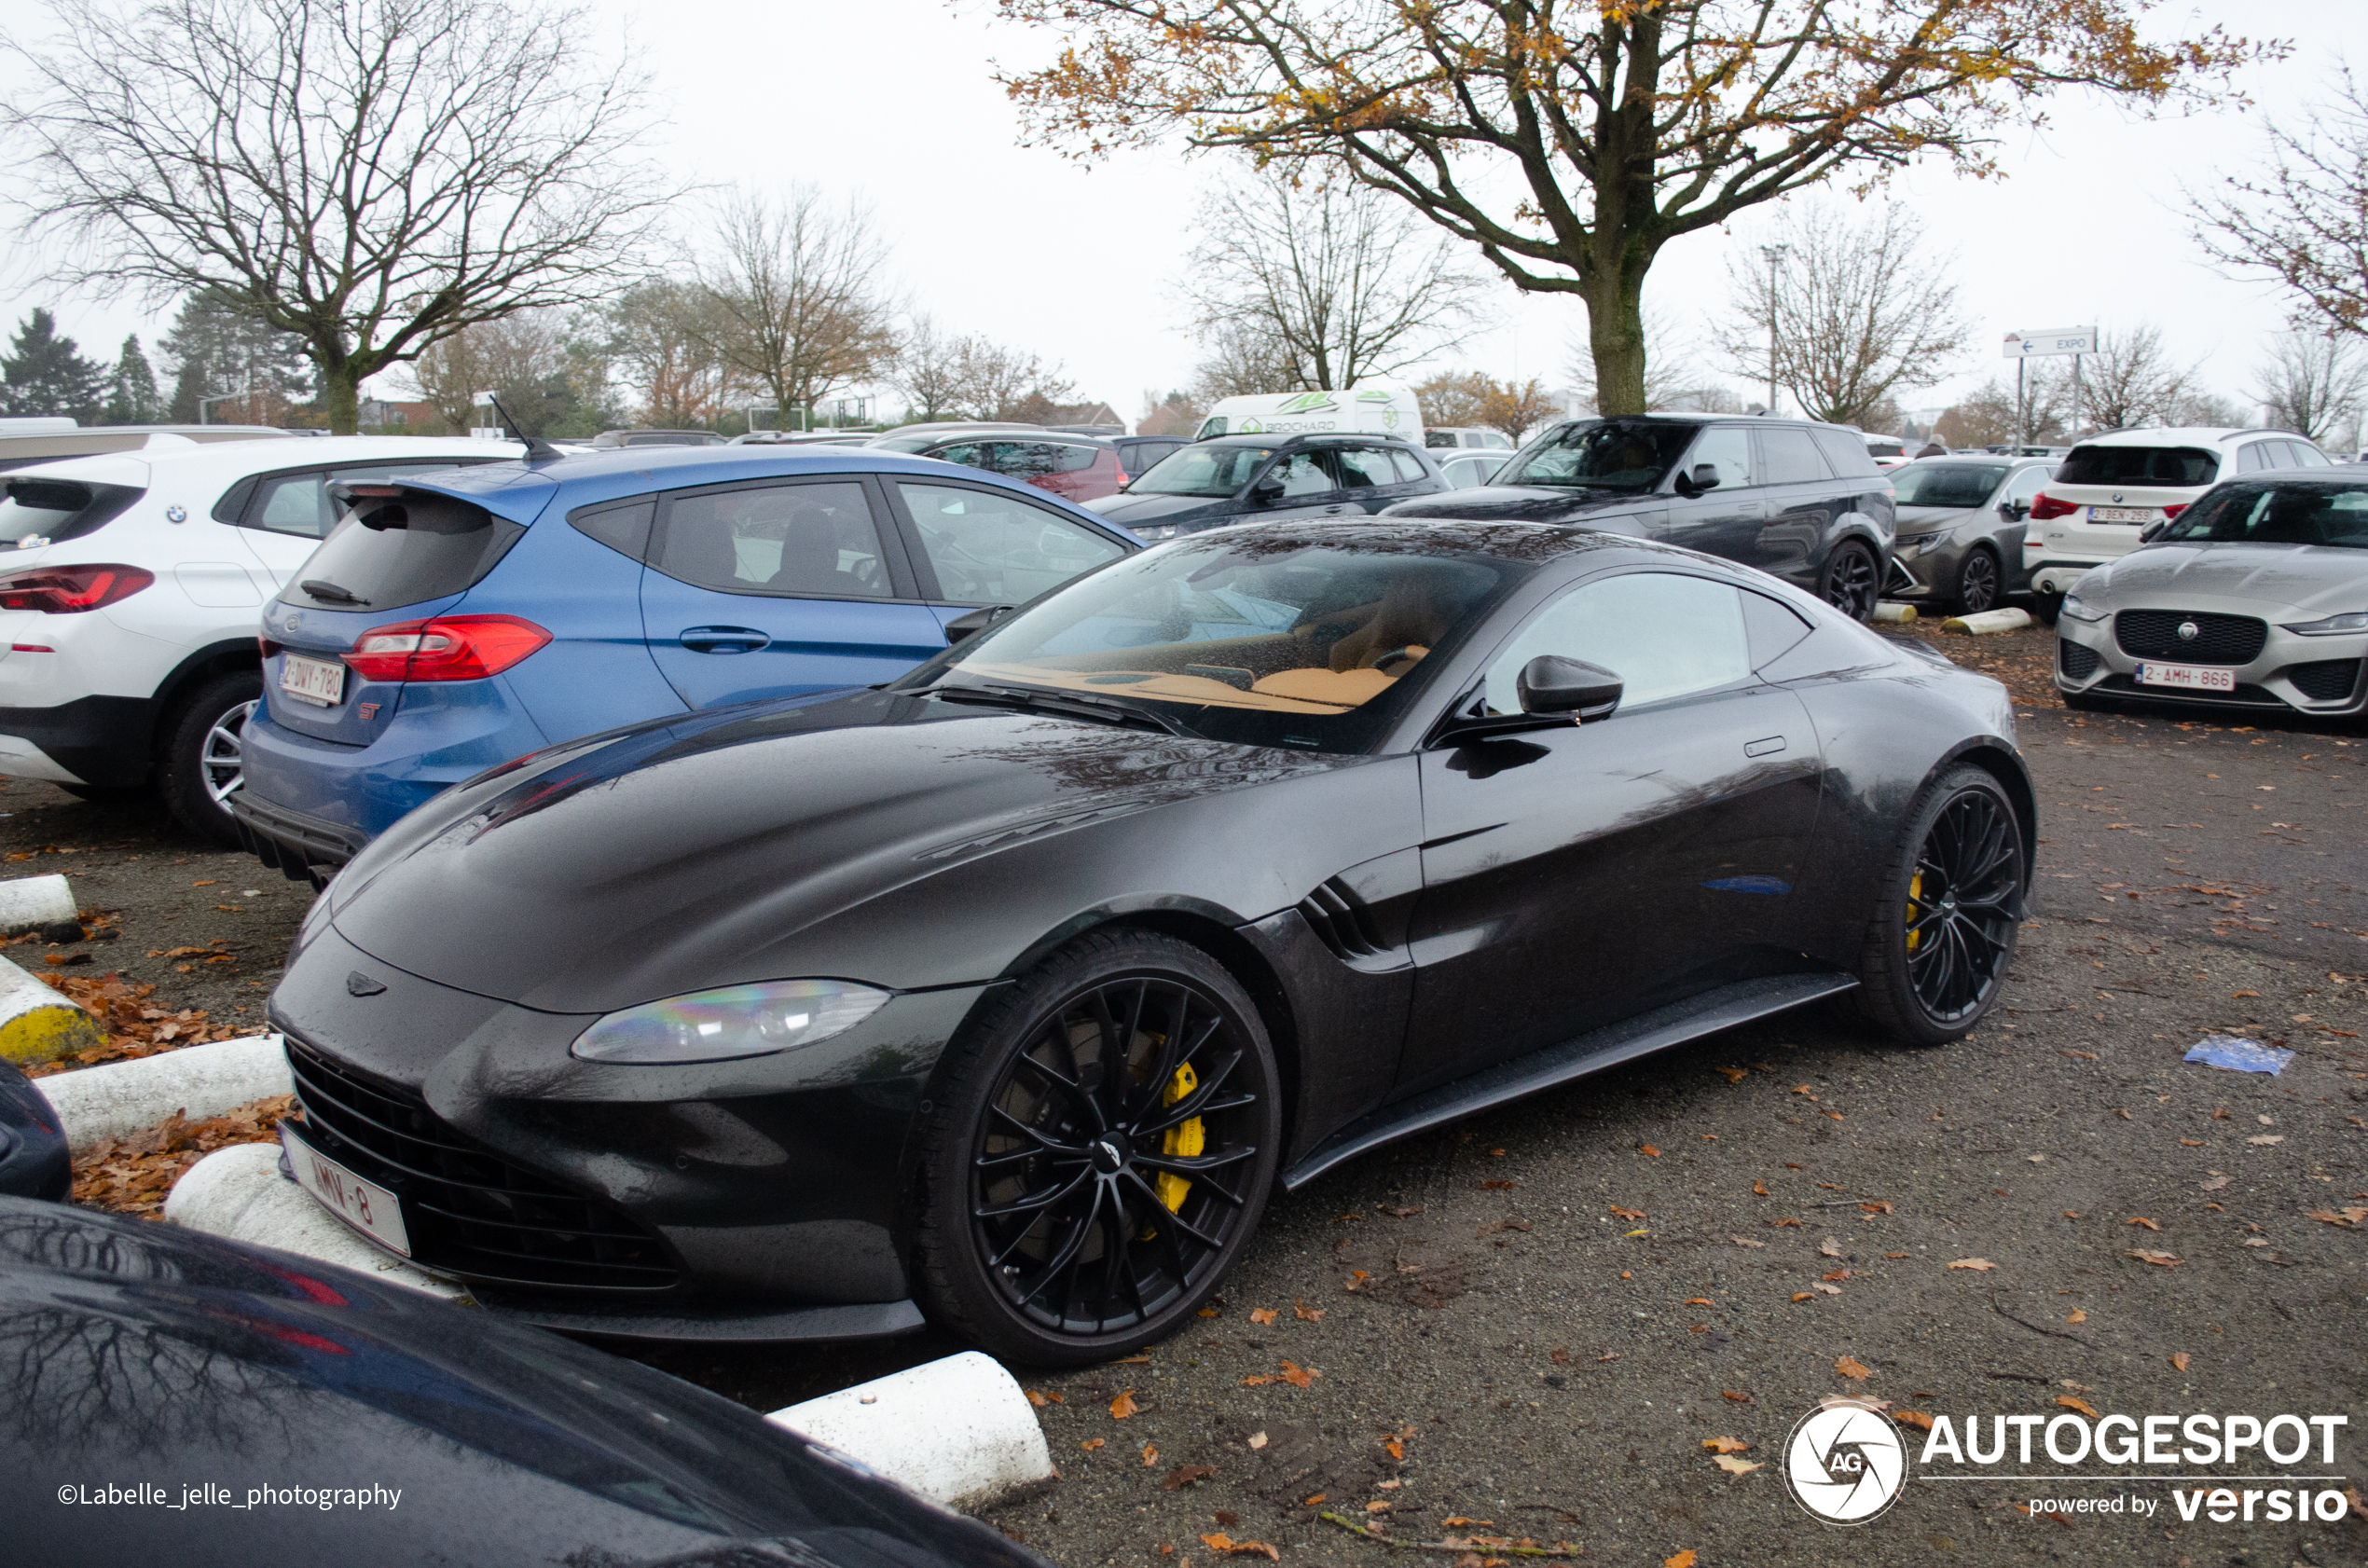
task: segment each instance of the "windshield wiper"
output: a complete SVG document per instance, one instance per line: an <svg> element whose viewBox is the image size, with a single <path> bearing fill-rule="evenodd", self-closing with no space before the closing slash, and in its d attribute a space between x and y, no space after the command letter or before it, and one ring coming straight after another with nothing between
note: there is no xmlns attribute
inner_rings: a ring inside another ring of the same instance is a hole
<svg viewBox="0 0 2368 1568"><path fill-rule="evenodd" d="M336 584L324 580L303 580L299 585L302 590L314 598L333 602L340 602L365 607L369 605L370 601Z"/></svg>
<svg viewBox="0 0 2368 1568"><path fill-rule="evenodd" d="M929 687L912 695L1081 719L1136 729L1149 728L1189 738L1194 734L1178 721L1163 713L1135 704L1092 696L1001 686L940 685Z"/></svg>

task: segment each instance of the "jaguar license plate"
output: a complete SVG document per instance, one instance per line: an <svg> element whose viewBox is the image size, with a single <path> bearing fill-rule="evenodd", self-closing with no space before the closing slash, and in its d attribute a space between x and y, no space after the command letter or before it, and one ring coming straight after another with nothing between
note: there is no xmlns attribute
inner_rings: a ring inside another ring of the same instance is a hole
<svg viewBox="0 0 2368 1568"><path fill-rule="evenodd" d="M2162 515L2159 508L2143 508L2092 506L2089 510L2089 520L2096 522L2129 524L2153 522L2159 519Z"/></svg>
<svg viewBox="0 0 2368 1568"><path fill-rule="evenodd" d="M287 1122L280 1126L282 1146L297 1182L338 1217L383 1245L407 1258L412 1255L398 1197L392 1192L363 1178L310 1148Z"/></svg>
<svg viewBox="0 0 2368 1568"><path fill-rule="evenodd" d="M334 707L342 700L342 691L347 667L339 662L316 659L292 653L285 656L279 681L280 689L288 695L315 706Z"/></svg>
<svg viewBox="0 0 2368 1568"><path fill-rule="evenodd" d="M2139 665L2136 680L2140 684L2178 689L2227 693L2233 692L2237 683L2234 671L2230 669L2149 662Z"/></svg>

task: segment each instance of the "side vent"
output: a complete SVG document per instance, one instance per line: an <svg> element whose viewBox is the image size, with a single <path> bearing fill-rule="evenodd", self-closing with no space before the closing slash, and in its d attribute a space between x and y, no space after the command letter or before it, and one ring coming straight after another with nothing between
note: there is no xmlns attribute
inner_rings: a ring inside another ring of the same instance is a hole
<svg viewBox="0 0 2368 1568"><path fill-rule="evenodd" d="M1337 877L1319 885L1296 907L1326 947L1345 963L1383 956L1389 951L1375 928L1370 908Z"/></svg>

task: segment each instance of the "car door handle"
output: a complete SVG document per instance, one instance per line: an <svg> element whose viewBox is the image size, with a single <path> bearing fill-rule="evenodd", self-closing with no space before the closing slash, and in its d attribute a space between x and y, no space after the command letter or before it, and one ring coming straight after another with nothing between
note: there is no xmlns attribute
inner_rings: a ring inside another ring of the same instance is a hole
<svg viewBox="0 0 2368 1568"><path fill-rule="evenodd" d="M754 628L718 626L688 628L680 633L677 640L689 651L705 653L737 654L762 650L772 641L767 634Z"/></svg>
<svg viewBox="0 0 2368 1568"><path fill-rule="evenodd" d="M1783 752L1787 746L1786 736L1776 736L1750 741L1744 746L1746 757L1757 757Z"/></svg>

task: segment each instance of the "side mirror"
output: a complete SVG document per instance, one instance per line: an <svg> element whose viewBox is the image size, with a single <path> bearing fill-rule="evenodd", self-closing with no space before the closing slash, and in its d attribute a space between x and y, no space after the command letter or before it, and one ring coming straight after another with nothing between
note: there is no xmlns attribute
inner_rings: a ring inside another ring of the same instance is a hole
<svg viewBox="0 0 2368 1568"><path fill-rule="evenodd" d="M1012 612L1014 607L1010 605L996 605L976 609L950 620L945 624L944 632L949 646L956 644L989 627L997 621Z"/></svg>
<svg viewBox="0 0 2368 1568"><path fill-rule="evenodd" d="M1590 663L1555 655L1540 655L1524 666L1516 679L1516 692L1525 715L1571 715L1580 723L1610 717L1622 697L1623 681L1618 674Z"/></svg>
<svg viewBox="0 0 2368 1568"><path fill-rule="evenodd" d="M2147 525L2141 530L2138 537L2141 544L2153 542L2166 530L2168 525L2168 519L2162 519Z"/></svg>
<svg viewBox="0 0 2368 1568"><path fill-rule="evenodd" d="M1281 475L1271 473L1260 478L1251 488L1252 500L1260 505L1271 504L1282 498L1285 492L1285 483Z"/></svg>
<svg viewBox="0 0 2368 1568"><path fill-rule="evenodd" d="M1691 473L1691 482L1697 490L1708 490L1717 488L1721 482L1721 476L1716 464L1713 462L1702 462L1695 465Z"/></svg>
<svg viewBox="0 0 2368 1568"><path fill-rule="evenodd" d="M2000 502L1999 511L2010 521L2021 521L2027 519L2030 510L2029 502L2009 500Z"/></svg>

